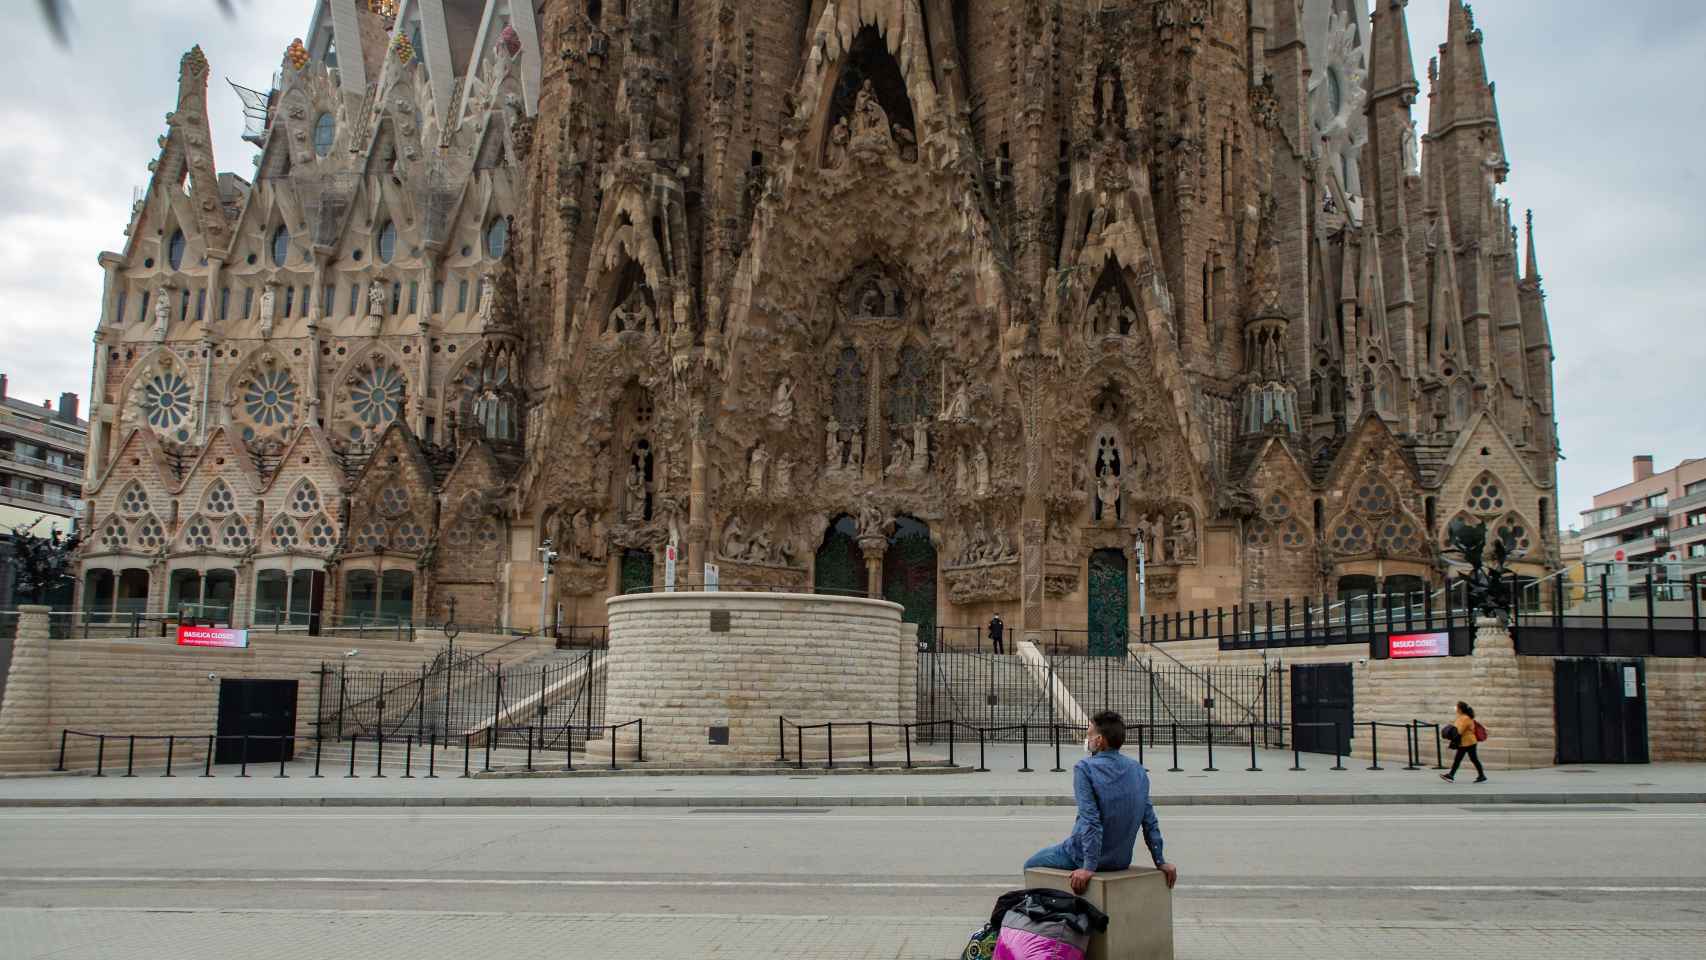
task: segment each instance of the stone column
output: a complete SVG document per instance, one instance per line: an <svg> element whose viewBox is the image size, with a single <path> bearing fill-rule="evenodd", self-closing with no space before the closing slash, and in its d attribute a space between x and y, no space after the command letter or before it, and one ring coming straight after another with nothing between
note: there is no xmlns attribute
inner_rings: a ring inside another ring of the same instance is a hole
<svg viewBox="0 0 1706 960"><path fill-rule="evenodd" d="M49 655L49 606L26 605L19 607L19 619L3 701L0 705L0 770L19 771L39 771L51 768L56 763L57 736L50 728L52 721L52 697Z"/></svg>
<svg viewBox="0 0 1706 960"><path fill-rule="evenodd" d="M702 579L710 532L710 523L708 497L708 448L707 444L708 422L703 409L695 409L692 422L687 557L687 571L677 574L683 581L696 582Z"/></svg>
<svg viewBox="0 0 1706 960"><path fill-rule="evenodd" d="M888 544L887 537L863 537L858 540L867 568L867 599L882 599L882 567Z"/></svg>
<svg viewBox="0 0 1706 960"><path fill-rule="evenodd" d="M1491 736L1486 746L1478 751L1483 760L1501 768L1522 768L1550 766L1554 763L1556 735L1554 726L1552 661L1548 658L1522 658L1515 652L1513 639L1505 626L1496 618L1477 618L1469 688L1464 697L1477 711L1477 719L1487 727Z"/></svg>
<svg viewBox="0 0 1706 960"><path fill-rule="evenodd" d="M1022 482L1024 486L1021 531L1021 577L1022 625L1026 639L1035 642L1044 626L1044 575L1046 516L1046 487L1049 471L1047 441L1052 434L1041 425L1041 408L1055 365L1041 353L1034 330L1012 370L1017 380L1021 400L1024 449Z"/></svg>

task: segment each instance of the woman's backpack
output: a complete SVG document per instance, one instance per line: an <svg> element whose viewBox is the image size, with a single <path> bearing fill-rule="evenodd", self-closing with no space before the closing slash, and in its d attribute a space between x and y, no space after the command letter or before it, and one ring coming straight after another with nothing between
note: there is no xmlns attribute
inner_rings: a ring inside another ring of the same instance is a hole
<svg viewBox="0 0 1706 960"><path fill-rule="evenodd" d="M1490 738L1487 730L1479 721L1474 721L1474 732L1477 742L1485 742Z"/></svg>

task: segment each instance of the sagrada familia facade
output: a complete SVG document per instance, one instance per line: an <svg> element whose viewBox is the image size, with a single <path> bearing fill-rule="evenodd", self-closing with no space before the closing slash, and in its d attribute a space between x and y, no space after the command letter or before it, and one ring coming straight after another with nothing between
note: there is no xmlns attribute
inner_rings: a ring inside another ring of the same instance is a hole
<svg viewBox="0 0 1706 960"><path fill-rule="evenodd" d="M254 178L216 171L206 111L210 66L198 48L181 59L178 97L120 251L101 255L107 281L97 334L81 605L90 610L222 608L246 623L297 617L442 619L515 625L603 623L606 596L661 585L672 546L683 585L714 569L721 584L881 594L927 628L980 624L999 611L1014 630L1087 629L1091 645L1122 642L1137 613L1133 574L1142 551L1150 612L1438 586L1446 526L1461 515L1510 532L1533 574L1557 565L1556 434L1548 325L1531 221L1525 248L1500 187L1511 168L1472 10L1449 2L1449 35L1419 80L1401 1L1306 0L317 0L309 35L287 48L273 90L256 96Z"/></svg>

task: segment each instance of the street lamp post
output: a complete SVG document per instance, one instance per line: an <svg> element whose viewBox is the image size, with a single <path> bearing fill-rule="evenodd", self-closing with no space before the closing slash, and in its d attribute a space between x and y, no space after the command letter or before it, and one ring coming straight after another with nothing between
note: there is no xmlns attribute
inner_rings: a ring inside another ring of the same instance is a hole
<svg viewBox="0 0 1706 960"><path fill-rule="evenodd" d="M1134 540L1134 551L1137 562L1137 572L1140 632L1145 629L1144 625L1146 621L1146 543L1140 534Z"/></svg>
<svg viewBox="0 0 1706 960"><path fill-rule="evenodd" d="M539 631L542 635L545 631L551 594L550 583L554 570L554 564L560 555L554 550L551 539L545 539L538 550L542 560L541 591L539 614Z"/></svg>

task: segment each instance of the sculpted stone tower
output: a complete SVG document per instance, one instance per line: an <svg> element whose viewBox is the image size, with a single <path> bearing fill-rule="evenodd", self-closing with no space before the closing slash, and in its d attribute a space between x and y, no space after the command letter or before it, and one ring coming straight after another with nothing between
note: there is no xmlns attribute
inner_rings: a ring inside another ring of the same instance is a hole
<svg viewBox="0 0 1706 960"><path fill-rule="evenodd" d="M356 610L391 577L421 575L406 604L423 616L452 596L517 626L557 609L564 623L602 624L607 595L661 583L665 545L679 544L687 582L715 563L724 583L872 593L898 600L923 627L972 627L999 611L1018 630L1069 629L1068 642L1119 650L1133 629L1136 550L1144 550L1151 612L1437 584L1437 547L1458 512L1521 530L1531 573L1555 562L1551 352L1532 234L1524 267L1498 187L1509 171L1477 29L1454 0L1433 88L1431 131L1419 138L1410 112L1419 93L1402 1L1309 0L570 0L419 3L405 24L335 0L336 72L319 21L267 112L260 184L229 180L198 214L151 193L113 278L100 355L115 403L95 425L116 479L95 489L96 519L134 525L119 500L145 457L161 457L152 511L197 484L208 444L259 465L238 496L292 486L302 443L316 443L314 488L348 503L325 513L327 603ZM191 125L203 111L192 83L163 161L189 173L195 204L212 189ZM128 442L111 413L152 383L184 413ZM188 319L187 283L213 296L234 277L258 300L203 326ZM291 388L289 416L253 425L241 405L199 402L277 383ZM213 274L134 263L180 225ZM219 547L182 541L173 519L159 573ZM538 548L548 538L561 557L543 598ZM115 571L137 536L126 526L108 541ZM127 324L153 294L162 320Z"/></svg>

